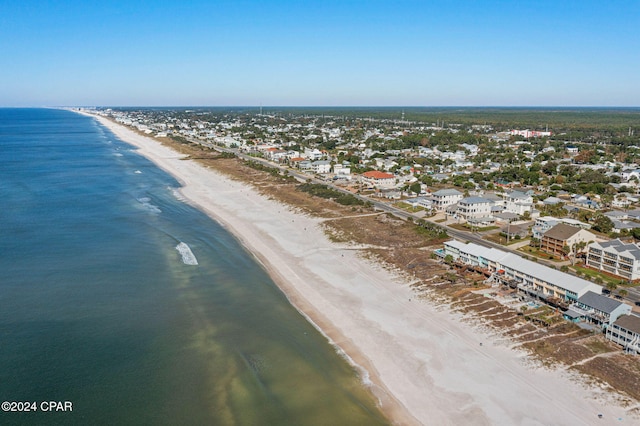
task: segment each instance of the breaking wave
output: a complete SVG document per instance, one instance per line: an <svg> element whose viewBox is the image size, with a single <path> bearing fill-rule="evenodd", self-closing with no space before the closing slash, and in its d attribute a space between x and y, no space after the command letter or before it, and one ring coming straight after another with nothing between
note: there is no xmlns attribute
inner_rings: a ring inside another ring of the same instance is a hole
<svg viewBox="0 0 640 426"><path fill-rule="evenodd" d="M197 259L187 244L181 241L175 248L180 254L182 258L183 263L187 265L198 265Z"/></svg>
<svg viewBox="0 0 640 426"><path fill-rule="evenodd" d="M147 197L142 197L137 199L137 201L141 203L144 208L153 213L157 214L162 213L162 210L157 206L151 203L151 199Z"/></svg>

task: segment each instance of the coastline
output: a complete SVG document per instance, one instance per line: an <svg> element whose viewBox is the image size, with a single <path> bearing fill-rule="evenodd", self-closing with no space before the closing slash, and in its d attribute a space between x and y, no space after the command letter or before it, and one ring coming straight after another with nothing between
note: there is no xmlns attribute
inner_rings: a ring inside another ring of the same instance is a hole
<svg viewBox="0 0 640 426"><path fill-rule="evenodd" d="M571 381L565 373L529 366L526 354L513 350L478 328L464 323L460 315L452 314L427 301L416 301L407 283L385 270L359 257L357 251L329 241L321 229L321 220L295 213L285 206L254 193L250 187L230 179L191 160L183 160L181 155L151 139L140 135L103 117L86 114L96 119L122 140L138 148L138 152L175 177L182 185L179 192L191 203L225 226L263 265L292 304L329 338L331 342L370 377L370 387L387 416L396 424L591 424L606 424L628 416L622 407L611 403L605 391L599 393Z"/></svg>

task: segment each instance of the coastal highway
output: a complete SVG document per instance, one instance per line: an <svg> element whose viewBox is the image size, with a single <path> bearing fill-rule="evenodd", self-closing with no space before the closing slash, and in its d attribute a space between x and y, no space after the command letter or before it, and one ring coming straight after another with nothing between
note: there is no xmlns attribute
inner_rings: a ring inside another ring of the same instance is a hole
<svg viewBox="0 0 640 426"><path fill-rule="evenodd" d="M337 191L352 195L361 200L370 203L375 210L391 214L396 217L405 220L416 221L420 218L410 213L396 207L389 203L373 199L359 194L355 194L329 182L290 168L279 165L265 159L248 155L243 153L236 149L221 147L208 142L195 139L189 139L191 142L203 145L222 152L232 153L241 159L255 161L269 167L276 168L289 174L301 182L308 182L325 185ZM460 230L443 225L430 222L435 225L442 228L452 237L463 242L471 242L489 248L494 248L518 255L522 255L518 251L484 239L482 234L478 233ZM624 301L628 302L632 305L640 306L640 288L626 288L628 294ZM537 263L556 269L557 265L545 259L537 259Z"/></svg>

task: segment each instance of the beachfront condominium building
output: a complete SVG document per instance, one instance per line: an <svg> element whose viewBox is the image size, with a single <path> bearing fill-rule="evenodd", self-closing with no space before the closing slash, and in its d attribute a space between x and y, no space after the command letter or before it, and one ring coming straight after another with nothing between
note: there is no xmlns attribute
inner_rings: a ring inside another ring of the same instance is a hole
<svg viewBox="0 0 640 426"><path fill-rule="evenodd" d="M586 230L573 226L562 223L560 223L545 232L542 236L540 249L543 251L552 255L562 256L574 254L577 249L577 245L581 243L587 244L596 241L596 236L592 233Z"/></svg>
<svg viewBox="0 0 640 426"><path fill-rule="evenodd" d="M447 207L455 204L459 202L463 197L463 193L454 189L445 189L434 192L432 195L433 204L436 209L440 211L444 211Z"/></svg>
<svg viewBox="0 0 640 426"><path fill-rule="evenodd" d="M636 355L640 355L640 317L633 314L620 316L611 326L606 329L606 338L622 346L627 353Z"/></svg>
<svg viewBox="0 0 640 426"><path fill-rule="evenodd" d="M543 300L558 299L567 302L575 302L586 293L590 291L598 294L602 294L602 287L589 281L562 272L525 259L517 255L492 248L488 248L472 243L463 243L453 240L444 243L443 256L451 255L454 260L464 264L471 265L493 274L502 282L511 284L521 292Z"/></svg>
<svg viewBox="0 0 640 426"><path fill-rule="evenodd" d="M590 229L591 226L588 224L574 219L566 218L556 218L551 216L537 217L532 228L532 238L536 239L541 240L544 233L556 225L562 223L584 229Z"/></svg>
<svg viewBox="0 0 640 426"><path fill-rule="evenodd" d="M625 243L618 239L605 242L594 242L587 247L586 266L615 275L629 281L634 281L640 279L640 248L637 244L629 243Z"/></svg>

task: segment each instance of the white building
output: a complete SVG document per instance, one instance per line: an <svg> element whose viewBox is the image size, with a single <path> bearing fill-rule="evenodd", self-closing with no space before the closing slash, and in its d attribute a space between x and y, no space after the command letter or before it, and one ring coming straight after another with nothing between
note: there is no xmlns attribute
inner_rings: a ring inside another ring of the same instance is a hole
<svg viewBox="0 0 640 426"><path fill-rule="evenodd" d="M453 240L444 243L444 255L451 255L453 259L463 263L479 267L496 274L512 283L522 292L541 299L557 298L569 302L575 302L589 291L601 295L602 287L591 282L533 262L514 254L491 248L487 248L473 243L463 243Z"/></svg>
<svg viewBox="0 0 640 426"><path fill-rule="evenodd" d="M626 352L631 354L640 355L640 317L633 314L620 316L611 326L606 329L606 338L622 346Z"/></svg>
<svg viewBox="0 0 640 426"><path fill-rule="evenodd" d="M473 218L491 217L491 209L494 203L491 200L480 197L468 197L462 199L458 202L455 214L459 219L469 220Z"/></svg>
<svg viewBox="0 0 640 426"><path fill-rule="evenodd" d="M533 206L533 197L517 190L505 195L505 211L515 213L519 215L523 215L527 212L531 213Z"/></svg>
<svg viewBox="0 0 640 426"><path fill-rule="evenodd" d="M331 169L331 162L329 161L324 160L320 160L318 161L313 161L311 164L311 168L313 172L314 173L319 174L323 174L330 173Z"/></svg>
<svg viewBox="0 0 640 426"><path fill-rule="evenodd" d="M444 189L435 192L432 194L432 198L434 207L438 210L445 210L449 206L453 205L459 202L463 197L463 193L460 192L454 189Z"/></svg>
<svg viewBox="0 0 640 426"><path fill-rule="evenodd" d="M381 189L387 189L392 188L396 186L396 180L393 174L376 171L370 171L363 173L361 178L362 182L373 187Z"/></svg>
<svg viewBox="0 0 640 426"><path fill-rule="evenodd" d="M586 263L589 267L616 275L626 280L634 281L640 278L640 246L631 243L627 244L617 239L606 242L597 242L590 244L587 248L587 254Z"/></svg>

